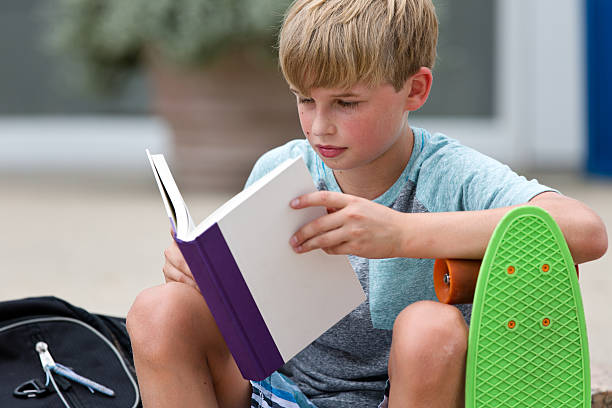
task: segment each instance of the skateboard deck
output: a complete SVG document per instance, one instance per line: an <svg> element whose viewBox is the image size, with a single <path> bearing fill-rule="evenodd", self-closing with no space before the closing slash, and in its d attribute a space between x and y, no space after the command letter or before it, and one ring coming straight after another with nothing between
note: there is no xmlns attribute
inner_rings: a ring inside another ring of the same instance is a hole
<svg viewBox="0 0 612 408"><path fill-rule="evenodd" d="M499 223L488 245L477 280L469 335L466 371L466 408L492 407L501 408L591 407L589 356L584 313L574 262L559 227L548 213L538 207L524 206L510 211Z"/></svg>

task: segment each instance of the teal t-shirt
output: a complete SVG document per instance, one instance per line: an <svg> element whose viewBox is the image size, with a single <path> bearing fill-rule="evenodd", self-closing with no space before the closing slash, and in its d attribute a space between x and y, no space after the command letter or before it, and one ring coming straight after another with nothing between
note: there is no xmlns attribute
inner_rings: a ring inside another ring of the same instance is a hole
<svg viewBox="0 0 612 408"><path fill-rule="evenodd" d="M457 141L441 134L431 135L423 129L413 128L415 139L413 151L410 161L399 178L385 193L372 201L390 207L402 203L401 212L437 212L481 210L509 206L524 203L541 192L554 190L541 185L535 180L528 181L515 173L507 166L470 148L463 146ZM423 281L420 275L415 277L414 268L421 269L424 261L407 258L370 260L370 303L375 327L391 328L396 315L407 305L417 300L434 299L433 282ZM292 141L266 153L257 161L247 182L247 186L287 159L302 156L318 188L333 191L342 192L331 169L325 165L305 139ZM429 270L431 261L425 261Z"/></svg>
<svg viewBox="0 0 612 408"><path fill-rule="evenodd" d="M287 364L281 371L293 379L318 406L348 406L371 398L372 403L381 399L379 390L384 389L390 340L390 330L396 317L403 308L418 300L436 300L433 283L433 260L408 258L370 259L348 256L367 295L367 299L364 303ZM396 182L384 193L373 201L402 212L414 213L482 210L525 203L538 194L547 191L555 191L533 180L529 181L513 172L509 167L442 134L430 134L424 129L412 128L415 140L412 154L409 162ZM287 159L302 156L319 190L341 191L332 170L324 164L305 139L292 141L266 153L257 161L247 182L249 185ZM457 305L468 322L472 305Z"/></svg>

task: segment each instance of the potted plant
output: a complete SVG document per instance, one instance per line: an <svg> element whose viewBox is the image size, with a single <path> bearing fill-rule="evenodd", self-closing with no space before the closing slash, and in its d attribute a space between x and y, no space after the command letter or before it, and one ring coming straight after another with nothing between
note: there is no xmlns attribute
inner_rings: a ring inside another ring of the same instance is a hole
<svg viewBox="0 0 612 408"><path fill-rule="evenodd" d="M150 80L152 91L151 109L168 122L174 139L173 167L179 174L178 178L182 188L234 190L241 188L255 159L266 150L296 136L299 131L291 97L277 67L274 45L281 18L290 0L57 0L47 12L50 22L49 43L53 49L80 65L90 88L100 93L119 92L129 76L142 70Z"/></svg>

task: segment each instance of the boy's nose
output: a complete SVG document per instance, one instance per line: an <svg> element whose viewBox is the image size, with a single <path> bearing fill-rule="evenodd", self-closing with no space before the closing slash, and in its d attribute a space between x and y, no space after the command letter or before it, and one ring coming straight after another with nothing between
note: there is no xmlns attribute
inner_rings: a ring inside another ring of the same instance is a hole
<svg viewBox="0 0 612 408"><path fill-rule="evenodd" d="M333 134L335 131L335 127L333 123L329 119L326 115L315 115L312 123L311 130L313 134L317 136Z"/></svg>

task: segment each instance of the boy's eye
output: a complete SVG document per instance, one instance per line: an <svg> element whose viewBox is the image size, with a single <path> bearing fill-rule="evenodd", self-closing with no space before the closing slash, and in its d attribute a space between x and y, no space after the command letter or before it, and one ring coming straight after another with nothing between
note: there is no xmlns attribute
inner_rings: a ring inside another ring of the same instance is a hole
<svg viewBox="0 0 612 408"><path fill-rule="evenodd" d="M339 100L337 101L338 105L339 105L344 108L355 108L358 104L360 102L354 101L347 101Z"/></svg>
<svg viewBox="0 0 612 408"><path fill-rule="evenodd" d="M299 103L302 104L312 103L313 101L312 99L308 98L299 98Z"/></svg>

